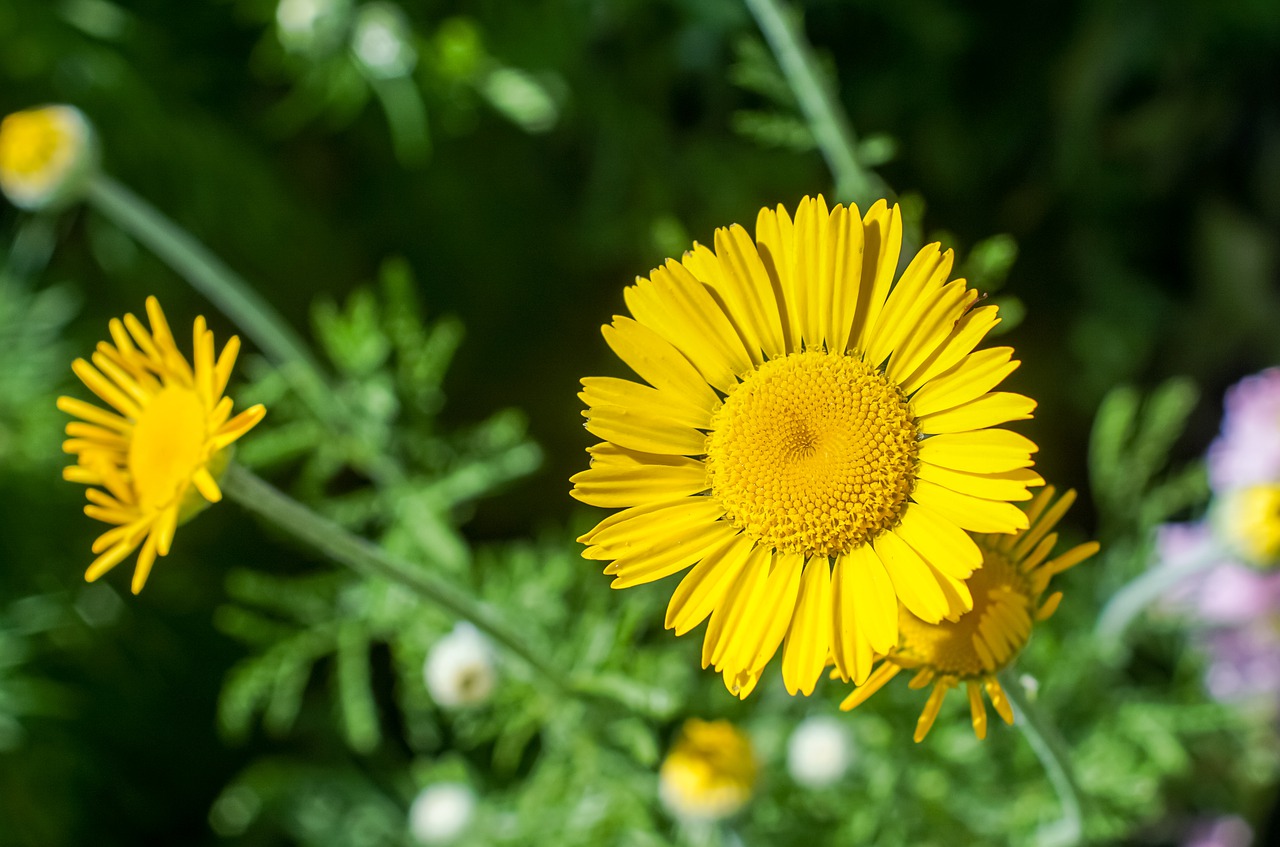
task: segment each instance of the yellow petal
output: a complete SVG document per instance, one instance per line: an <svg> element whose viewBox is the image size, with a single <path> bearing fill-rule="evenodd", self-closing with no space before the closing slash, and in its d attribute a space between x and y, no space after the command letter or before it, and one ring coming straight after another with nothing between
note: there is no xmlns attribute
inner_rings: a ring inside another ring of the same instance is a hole
<svg viewBox="0 0 1280 847"><path fill-rule="evenodd" d="M706 469L701 461L682 456L636 453L611 444L602 444L592 448L592 467L571 477L574 487L570 495L583 502L605 508L623 508L702 493L707 487Z"/></svg>
<svg viewBox="0 0 1280 847"><path fill-rule="evenodd" d="M936 243L925 246L918 252L890 293L870 338L865 360L872 365L881 365L913 329L919 317L934 300L934 295L942 287L950 273L953 260L952 251L940 252Z"/></svg>
<svg viewBox="0 0 1280 847"><path fill-rule="evenodd" d="M807 696L812 693L826 663L831 644L832 616L833 611L831 577L831 569L826 556L811 558L804 568L799 597L786 639L782 666L784 683L792 696L801 691Z"/></svg>
<svg viewBox="0 0 1280 847"><path fill-rule="evenodd" d="M610 405L597 405L582 413L587 418L586 429L597 437L640 452L679 455L702 455L705 451L706 435L700 431L645 412L622 406Z"/></svg>
<svg viewBox="0 0 1280 847"><path fill-rule="evenodd" d="M728 307L729 315L748 343L748 351L757 363L786 354L780 312L770 279L752 239L742 227L736 224L730 227L717 229L714 240L716 256L721 273L721 280L715 285Z"/></svg>
<svg viewBox="0 0 1280 847"><path fill-rule="evenodd" d="M944 594L934 573L917 553L891 530L883 533L872 542L873 547L883 564L892 582L899 600L915 616L929 623L937 623L950 612L950 604Z"/></svg>
<svg viewBox="0 0 1280 847"><path fill-rule="evenodd" d="M584 389L578 396L587 406L619 406L639 414L668 420L679 426L705 429L710 426L710 415L707 411L685 401L679 396L628 380L608 377L588 377L581 380Z"/></svg>
<svg viewBox="0 0 1280 847"><path fill-rule="evenodd" d="M927 507L915 502L906 508L899 524L892 532L916 550L929 565L944 574L960 579L965 579L983 563L983 554L971 537L954 523L945 519Z"/></svg>
<svg viewBox="0 0 1280 847"><path fill-rule="evenodd" d="M1011 533L1028 527L1026 515L1022 510L1007 502L986 500L959 493L918 478L912 497L916 502L968 531L982 533Z"/></svg>
<svg viewBox="0 0 1280 847"><path fill-rule="evenodd" d="M857 707L868 699L898 674L903 669L899 666L889 662L882 662L876 670L867 678L866 682L854 690L840 705L841 710L847 711Z"/></svg>
<svg viewBox="0 0 1280 847"><path fill-rule="evenodd" d="M1005 392L990 392L970 402L920 418L919 423L922 432L928 434L948 433L983 429L1012 421L1030 419L1037 404L1035 400L1018 394Z"/></svg>
<svg viewBox="0 0 1280 847"><path fill-rule="evenodd" d="M914 414L919 418L950 409L978 398L992 389L1017 368L1020 362L1012 360L1013 348L1001 347L973 352L922 386L911 398L911 404Z"/></svg>
<svg viewBox="0 0 1280 847"><path fill-rule="evenodd" d="M718 547L711 551L681 580L669 602L665 622L666 628L674 630L677 636L685 634L705 620L724 599L727 591L749 559L755 542L742 533L729 537Z"/></svg>
<svg viewBox="0 0 1280 847"><path fill-rule="evenodd" d="M753 363L731 322L705 286L676 261L669 260L665 266L654 270L648 280L638 279L635 285L624 290L624 300L637 321L653 330L688 358L706 381L722 393L728 393L737 383L737 376L750 370Z"/></svg>
<svg viewBox="0 0 1280 847"><path fill-rule="evenodd" d="M672 536L664 542L617 559L610 570L615 576L611 588L622 589L658 580L688 568L737 532L729 522L716 520L706 524L695 526L677 536Z"/></svg>
<svg viewBox="0 0 1280 847"><path fill-rule="evenodd" d="M986 429L969 432L947 433L931 436L920 442L917 454L921 461L958 471L974 473L1001 473L1030 466L1033 462L1031 455L1039 449L1029 438L1010 431L998 429Z"/></svg>
<svg viewBox="0 0 1280 847"><path fill-rule="evenodd" d="M1018 501L1030 499L1032 495L1027 489L1032 486L1044 485L1044 480L1031 468L1022 468L1000 473L972 473L954 470L922 462L917 469L917 478L929 481L957 492L984 499L995 500Z"/></svg>
<svg viewBox="0 0 1280 847"><path fill-rule="evenodd" d="M956 322L950 333L935 346L914 371L899 382L900 387L909 395L931 380L943 374L956 365L1000 322L997 306L985 306L973 308L971 300L966 302L971 307Z"/></svg>
<svg viewBox="0 0 1280 847"><path fill-rule="evenodd" d="M863 218L864 238L863 264L858 305L848 347L851 350L866 351L873 331L886 301L899 260L902 237L902 222L900 210L896 204L890 209L885 200L877 200Z"/></svg>
<svg viewBox="0 0 1280 847"><path fill-rule="evenodd" d="M751 614L759 607L767 578L772 552L754 544L738 575L730 585L723 600L713 611L704 640L702 659L703 668L712 664L717 671L728 669L735 674L745 669L736 664L730 667L724 657L736 648L737 643L754 623Z"/></svg>
<svg viewBox="0 0 1280 847"><path fill-rule="evenodd" d="M833 657L843 678L860 682L870 670L870 663L861 661L871 652L886 653L898 644L898 600L893 584L882 562L871 546L864 544L837 557L833 577ZM860 648L864 642L867 650Z"/></svg>
<svg viewBox="0 0 1280 847"><path fill-rule="evenodd" d="M656 388L706 412L709 417L721 404L719 398L691 362L678 350L653 330L627 317L616 316L612 325L602 326L602 333L606 342L617 355L643 379Z"/></svg>
<svg viewBox="0 0 1280 847"><path fill-rule="evenodd" d="M899 385L940 348L956 327L965 310L977 297L977 292L967 288L965 280L955 280L947 283L925 303L912 327L892 354L886 372Z"/></svg>
<svg viewBox="0 0 1280 847"><path fill-rule="evenodd" d="M711 497L689 497L651 507L637 507L623 511L609 518L581 539L604 551L611 558L630 557L651 551L655 548L679 544L682 539L716 521L724 514L724 507Z"/></svg>
<svg viewBox="0 0 1280 847"><path fill-rule="evenodd" d="M796 307L798 282L795 272L794 228L791 217L785 207L780 204L773 210L763 207L758 214L755 235L758 252L775 290L781 317L785 344L789 353L800 350L801 329L799 317Z"/></svg>

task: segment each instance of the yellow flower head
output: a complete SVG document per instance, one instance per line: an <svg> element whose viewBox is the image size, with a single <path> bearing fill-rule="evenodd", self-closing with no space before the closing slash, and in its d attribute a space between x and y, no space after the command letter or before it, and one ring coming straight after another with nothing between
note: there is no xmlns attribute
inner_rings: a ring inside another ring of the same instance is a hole
<svg viewBox="0 0 1280 847"><path fill-rule="evenodd" d="M1009 347L973 351L999 320L995 305L977 306L977 292L950 277L954 256L934 243L921 249L895 283L903 230L900 211L880 200L863 216L856 207L828 209L822 197L802 200L793 219L784 208L760 210L754 239L738 225L716 231L713 250L699 244L624 291L631 317L617 317L602 332L616 354L649 384L610 378L583 379L588 431L604 441L590 448L591 468L573 477L575 498L596 506L621 509L582 537L585 558L606 561L616 589L650 582L692 567L672 596L665 623L680 636L710 617L701 660L723 674L728 690L745 698L783 642L782 674L788 691L810 694L831 654L843 679L866 680L874 656L898 644L898 602L929 623L964 612L974 603L965 582L984 557L966 531L1008 534L1027 527L1026 515L1009 501L1025 500L1043 480L1030 469L1035 444L999 424L1029 417L1036 403L1025 396L991 390L1018 366Z"/></svg>
<svg viewBox="0 0 1280 847"><path fill-rule="evenodd" d="M72 199L96 165L96 147L91 126L79 110L67 105L54 105L10 114L0 122L0 188L16 206L27 209L39 209Z"/></svg>
<svg viewBox="0 0 1280 847"><path fill-rule="evenodd" d="M1076 498L1073 490L1053 502L1053 487L1042 490L1027 508L1029 527L1013 535L986 535L976 538L985 560L966 583L973 599L973 609L955 619L931 623L919 619L903 606L899 613L899 640L868 679L840 705L847 711L862 703L905 668L917 671L909 686L918 689L933 683L933 689L917 725L914 738L919 743L929 731L949 690L962 682L966 685L974 729L979 739L986 737L987 717L982 694L983 687L1005 723L1013 723L1013 712L995 675L1014 661L1029 640L1034 622L1048 619L1056 610L1063 594L1057 591L1044 598L1050 579L1098 552L1098 542L1088 542L1046 561L1059 536L1051 531Z"/></svg>
<svg viewBox="0 0 1280 847"><path fill-rule="evenodd" d="M1280 563L1280 483L1266 483L1246 487L1226 494L1214 510L1217 527L1233 551L1249 563L1261 567L1269 567Z"/></svg>
<svg viewBox="0 0 1280 847"><path fill-rule="evenodd" d="M719 820L731 816L740 810L751 796L758 773L758 766L748 737L728 721L704 721L694 718L685 723L676 742L661 765L659 791L662 802L675 816L683 820Z"/></svg>
<svg viewBox="0 0 1280 847"><path fill-rule="evenodd" d="M131 314L109 322L114 345L100 341L91 362L78 358L71 368L87 387L112 408L106 409L68 396L58 398L58 408L80 419L68 424L63 449L78 460L62 474L69 481L88 484L86 515L114 526L96 539L91 549L97 556L85 574L93 582L141 546L132 582L133 593L140 592L157 557L168 555L177 525L222 496L215 478L230 459L225 450L263 418L266 409L259 404L231 418L232 400L223 395L239 350L239 339L233 336L215 360L214 339L202 316L194 322L194 368L179 351L157 299L150 297L146 303L150 332Z"/></svg>

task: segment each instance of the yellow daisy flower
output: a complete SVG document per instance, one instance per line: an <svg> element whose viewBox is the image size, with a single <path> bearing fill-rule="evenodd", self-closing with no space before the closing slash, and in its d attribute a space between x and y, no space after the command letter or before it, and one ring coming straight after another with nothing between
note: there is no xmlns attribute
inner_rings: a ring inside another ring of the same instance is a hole
<svg viewBox="0 0 1280 847"><path fill-rule="evenodd" d="M262 419L266 409L258 404L231 418L233 401L223 395L239 351L239 339L233 335L215 360L214 339L202 316L194 320L194 368L180 352L157 300L150 296L146 302L150 332L131 313L109 324L113 345L100 341L91 362L77 358L71 369L93 393L111 406L111 410L71 397L59 397L57 408L80 419L67 425L63 451L76 456L77 463L64 469L65 480L88 485L86 515L114 526L97 538L91 549L97 556L86 572L86 580L95 581L141 546L132 582L132 591L139 594L157 557L168 555L178 525L223 496L215 479L229 459L227 448Z"/></svg>
<svg viewBox="0 0 1280 847"><path fill-rule="evenodd" d="M714 821L729 817L741 810L751 796L759 769L750 741L744 733L727 720L708 721L692 718L683 725L679 738L661 765L659 776L659 795L665 807L675 816L686 821Z"/></svg>
<svg viewBox="0 0 1280 847"><path fill-rule="evenodd" d="M1056 610L1063 596L1060 591L1043 598L1051 578L1097 553L1098 542L1086 542L1046 562L1059 537L1052 530L1076 498L1070 490L1053 503L1054 488L1047 487L1030 503L1027 512L1030 526L1014 535L982 535L976 539L983 555L983 564L966 583L973 598L973 609L957 619L931 623L920 619L903 606L899 611L899 640L865 682L844 700L840 707L847 711L862 703L905 668L917 671L909 684L914 690L933 683L933 689L920 717L914 737L918 743L927 735L949 690L963 682L967 690L974 730L979 740L986 736L987 720L983 688L1003 721L1012 725L1015 716L995 674L1011 664L1029 640L1035 622L1047 620Z"/></svg>
<svg viewBox="0 0 1280 847"><path fill-rule="evenodd" d="M694 566L672 595L665 623L680 636L710 617L701 660L723 674L729 690L745 698L784 639L782 670L788 691L810 693L831 655L842 678L862 682L871 670L873 652L884 653L898 642L898 600L926 621L936 622L973 605L965 581L983 558L966 531L1010 533L1027 526L1026 515L1009 501L1029 499L1028 487L1044 483L1030 468L1036 445L998 424L1029 417L1036 403L1021 395L992 391L1018 364L1007 347L972 352L999 319L994 305L977 306L978 294L950 276L954 256L934 243L920 250L894 285L902 238L901 211L880 200L862 217L856 207L829 209L820 197L801 201L794 220L783 207L759 211L754 241L740 225L716 231L713 250L698 244L679 261L670 260L624 292L631 314L602 327L606 342L648 385L612 378L584 378L586 428L604 441L591 448L591 469L573 476L575 498L596 506L621 509L582 537L585 558L606 561L616 589L650 582Z"/></svg>
<svg viewBox="0 0 1280 847"><path fill-rule="evenodd" d="M0 123L0 189L17 206L27 209L38 209L72 199L96 165L96 146L92 129L83 114L76 108L65 105L53 105L9 114Z"/></svg>

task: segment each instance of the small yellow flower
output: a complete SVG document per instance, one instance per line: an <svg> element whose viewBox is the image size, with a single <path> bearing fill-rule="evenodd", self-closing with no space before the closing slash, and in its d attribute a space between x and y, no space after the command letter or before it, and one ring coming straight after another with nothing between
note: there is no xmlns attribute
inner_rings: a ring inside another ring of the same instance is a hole
<svg viewBox="0 0 1280 847"><path fill-rule="evenodd" d="M903 228L899 209L879 200L866 213L818 199L802 199L793 218L783 207L759 211L754 238L738 225L716 231L713 250L700 244L624 290L629 316L602 327L605 340L644 382L594 376L582 380L587 429L602 442L589 448L591 467L573 477L573 496L590 505L619 510L581 537L585 558L602 561L615 589L641 585L687 570L668 606L666 625L681 636L708 620L701 662L721 673L730 692L747 697L771 658L781 650L783 680L789 692L810 694L831 655L842 679L864 682L874 659L898 642L898 602L932 623L972 608L965 581L984 559L967 532L1012 533L1028 526L1015 501L1028 500L1043 481L1031 468L1036 444L1001 425L1030 417L1036 402L1019 394L994 390L1018 365L1009 347L974 350L1000 318L962 279L952 279L953 255L935 243L922 248L898 276Z"/></svg>
<svg viewBox="0 0 1280 847"><path fill-rule="evenodd" d="M919 743L928 733L949 690L963 682L966 686L975 734L981 739L986 735L987 716L982 694L983 688L1005 723L1013 723L1013 712L995 675L1011 664L1028 642L1035 621L1046 621L1056 610L1063 594L1057 591L1042 599L1051 578L1095 554L1100 546L1090 541L1046 562L1059 536L1051 531L1076 498L1070 490L1051 505L1055 489L1049 487L1041 491L1026 509L1030 527L1013 535L985 535L975 538L983 554L983 564L966 582L973 598L973 609L957 618L930 624L900 607L898 644L891 649L865 683L848 696L840 707L849 711L866 700L905 668L917 671L909 686L915 690L933 683L933 689L917 725L914 738Z"/></svg>
<svg viewBox="0 0 1280 847"><path fill-rule="evenodd" d="M266 409L258 404L231 418L233 400L223 395L241 345L233 335L215 360L214 339L202 316L194 322L194 368L179 351L157 299L150 297L146 303L150 332L131 314L109 322L114 345L100 341L91 362L77 358L72 370L111 410L67 396L58 398L57 408L80 419L67 424L64 451L77 457L76 464L63 469L66 480L88 485L86 515L114 526L96 539L91 549L97 556L86 572L88 582L97 579L141 546L132 582L133 594L140 592L157 557L168 555L178 525L223 496L215 479L229 460L228 447L262 419Z"/></svg>
<svg viewBox="0 0 1280 847"><path fill-rule="evenodd" d="M1280 560L1280 483L1264 483L1236 490L1225 495L1214 511L1215 521L1220 532L1232 550L1250 564L1261 567L1275 566Z"/></svg>
<svg viewBox="0 0 1280 847"><path fill-rule="evenodd" d="M66 105L53 105L10 114L0 122L0 187L13 203L21 208L34 210L73 200L96 165L96 145L91 127L80 110Z"/></svg>
<svg viewBox="0 0 1280 847"><path fill-rule="evenodd" d="M738 812L751 796L758 775L758 766L749 738L729 721L705 721L694 718L685 723L676 742L661 765L659 791L662 802L674 816L686 821L712 821L726 818Z"/></svg>

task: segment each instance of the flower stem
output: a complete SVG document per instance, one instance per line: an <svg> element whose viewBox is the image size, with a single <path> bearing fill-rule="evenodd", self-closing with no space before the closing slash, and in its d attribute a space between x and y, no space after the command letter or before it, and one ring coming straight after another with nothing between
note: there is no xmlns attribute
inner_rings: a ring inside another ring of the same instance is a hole
<svg viewBox="0 0 1280 847"><path fill-rule="evenodd" d="M1100 612L1095 634L1098 643L1106 648L1115 648L1133 621L1152 603L1189 576L1207 569L1222 559L1222 552L1211 546L1206 546L1195 555L1161 567L1151 567L1115 592Z"/></svg>
<svg viewBox="0 0 1280 847"><path fill-rule="evenodd" d="M755 18L800 106L816 142L834 177L836 194L843 199L851 199L864 205L889 194L889 188L876 174L863 167L859 160L856 136L831 86L824 76L803 33L797 14L779 0L745 0L746 5Z"/></svg>
<svg viewBox="0 0 1280 847"><path fill-rule="evenodd" d="M1029 699L1021 682L1007 670L1000 674L1000 683L1015 712L1016 724L1042 764L1060 800L1063 815L1060 820L1040 830L1040 844L1044 847L1074 847L1082 842L1084 833L1083 816L1083 795L1075 778L1069 755L1060 736Z"/></svg>
<svg viewBox="0 0 1280 847"><path fill-rule="evenodd" d="M448 583L399 558L393 556L374 544L353 534L301 504L233 462L227 468L220 484L226 496L290 534L294 539L363 575L389 579L408 588L435 605L471 623L499 644L522 659L556 687L567 693L577 693L577 688L568 677L530 649L525 640L495 619L477 601Z"/></svg>
<svg viewBox="0 0 1280 847"><path fill-rule="evenodd" d="M315 409L325 409L328 392L322 370L303 341L289 325L251 286L197 240L123 185L103 174L98 174L88 183L87 200L98 211L151 250L229 317L261 351L279 367L307 403Z"/></svg>

